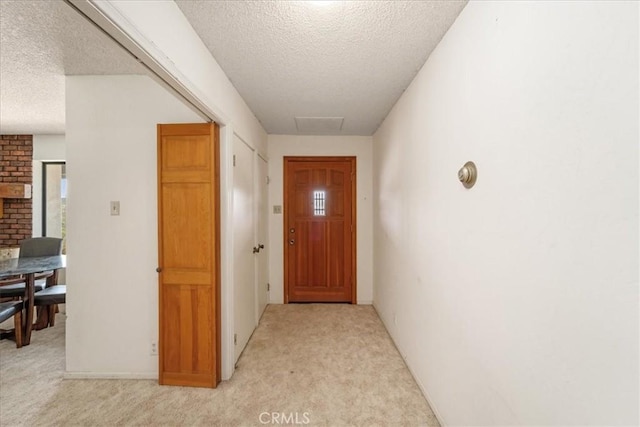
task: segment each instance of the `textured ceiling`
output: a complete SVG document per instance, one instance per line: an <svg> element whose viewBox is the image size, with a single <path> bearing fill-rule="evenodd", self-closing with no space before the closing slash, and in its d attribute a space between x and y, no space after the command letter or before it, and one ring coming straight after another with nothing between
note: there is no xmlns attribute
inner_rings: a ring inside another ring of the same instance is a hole
<svg viewBox="0 0 640 427"><path fill-rule="evenodd" d="M373 133L465 5L467 1L319 1L211 1L177 0L181 9L268 132L285 134L318 133L369 135ZM145 74L145 69L106 36L60 0L0 0L0 133L63 133L65 128L64 75L101 74ZM307 131L297 129L295 118L319 118L318 124L307 119ZM344 118L341 127L322 126L325 118Z"/></svg>
<svg viewBox="0 0 640 427"><path fill-rule="evenodd" d="M374 132L463 8L466 1L229 1L176 0L178 5L267 131L272 134L297 134L295 117L345 117L339 134L370 135Z"/></svg>
<svg viewBox="0 0 640 427"><path fill-rule="evenodd" d="M14 1L0 0L0 133L65 133L65 84L64 75L105 74L145 74L145 69L111 40L61 0L35 1L26 0Z"/></svg>

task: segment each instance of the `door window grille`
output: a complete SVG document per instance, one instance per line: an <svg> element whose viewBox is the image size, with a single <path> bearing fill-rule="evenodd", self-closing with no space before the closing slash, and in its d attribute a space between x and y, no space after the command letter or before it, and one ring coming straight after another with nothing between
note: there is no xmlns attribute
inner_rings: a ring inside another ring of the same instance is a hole
<svg viewBox="0 0 640 427"><path fill-rule="evenodd" d="M313 191L313 198L314 216L326 216L325 209L325 202L326 204L325 195L325 191Z"/></svg>

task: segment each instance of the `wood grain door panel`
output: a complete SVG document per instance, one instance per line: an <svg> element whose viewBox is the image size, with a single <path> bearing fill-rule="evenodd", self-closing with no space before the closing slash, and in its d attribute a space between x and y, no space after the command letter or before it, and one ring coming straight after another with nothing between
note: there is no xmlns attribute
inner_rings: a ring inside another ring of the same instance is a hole
<svg viewBox="0 0 640 427"><path fill-rule="evenodd" d="M285 157L285 302L356 302L355 261L355 157L334 158L312 157L307 158Z"/></svg>
<svg viewBox="0 0 640 427"><path fill-rule="evenodd" d="M220 251L219 212L219 151L218 126L212 123L200 124L158 125L158 178L159 275L159 384L204 387L215 387L220 380L220 278L219 255Z"/></svg>
<svg viewBox="0 0 640 427"><path fill-rule="evenodd" d="M162 338L165 355L161 369L164 373L165 379L173 377L172 385L189 385L190 381L197 381L196 385L209 385L214 381L215 338L214 331L209 327L213 322L214 311L212 290L210 286L176 285L165 287L163 298ZM183 373L189 374L183 380L179 379Z"/></svg>
<svg viewBox="0 0 640 427"><path fill-rule="evenodd" d="M162 189L163 230L163 254L162 265L167 271L182 270L187 270L191 273L200 272L211 273L213 261L211 257L213 250L213 243L210 238L213 226L213 214L209 208L212 203L213 193L210 183L166 183ZM193 244L200 249L196 252L192 250Z"/></svg>

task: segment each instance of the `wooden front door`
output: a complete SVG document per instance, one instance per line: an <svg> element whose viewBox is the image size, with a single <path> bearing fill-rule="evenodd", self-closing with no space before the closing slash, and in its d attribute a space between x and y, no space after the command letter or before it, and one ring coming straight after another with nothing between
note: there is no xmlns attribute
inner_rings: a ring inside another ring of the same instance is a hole
<svg viewBox="0 0 640 427"><path fill-rule="evenodd" d="M215 388L220 380L220 283L219 176L219 129L215 123L200 124L176 124L158 125L158 197L159 257L159 384Z"/></svg>
<svg viewBox="0 0 640 427"><path fill-rule="evenodd" d="M285 302L347 302L356 303L355 257L355 207L355 177L356 159L352 157L284 157L284 196Z"/></svg>

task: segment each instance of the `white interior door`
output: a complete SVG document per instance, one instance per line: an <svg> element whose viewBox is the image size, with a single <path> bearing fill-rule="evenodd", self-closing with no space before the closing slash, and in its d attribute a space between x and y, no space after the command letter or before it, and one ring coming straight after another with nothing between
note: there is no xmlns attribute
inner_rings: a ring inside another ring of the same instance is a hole
<svg viewBox="0 0 640 427"><path fill-rule="evenodd" d="M256 315L255 268L255 263L253 251L255 236L255 224L254 211L255 207L254 190L254 171L253 150L234 134L233 152L234 156L234 188L233 195L234 275L234 322L236 338L235 343L235 360L237 361L242 351L246 345L257 323Z"/></svg>
<svg viewBox="0 0 640 427"><path fill-rule="evenodd" d="M257 155L257 196L258 200L257 209L257 240L260 250L257 254L256 260L257 268L256 290L257 300L257 319L259 319L264 311L268 302L268 251L267 253L268 244L268 165L266 160Z"/></svg>

